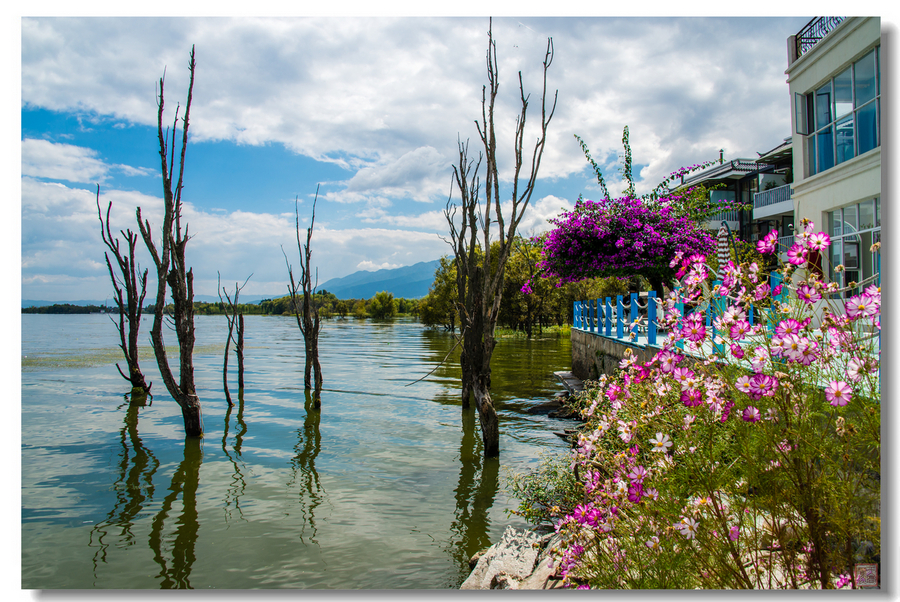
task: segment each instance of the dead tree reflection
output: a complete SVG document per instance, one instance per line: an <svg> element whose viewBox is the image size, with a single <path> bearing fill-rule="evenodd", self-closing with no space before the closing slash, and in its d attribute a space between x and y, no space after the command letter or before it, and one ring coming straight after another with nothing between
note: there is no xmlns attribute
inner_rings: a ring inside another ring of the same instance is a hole
<svg viewBox="0 0 900 602"><path fill-rule="evenodd" d="M473 412L462 412L462 436L459 455L460 469L458 485L455 491L456 508L450 528L451 532L449 552L459 569L460 583L470 571L468 562L473 554L491 545L489 512L499 488L499 457L483 458L481 438L477 436L476 429L477 415Z"/></svg>
<svg viewBox="0 0 900 602"><path fill-rule="evenodd" d="M237 512L240 519L246 521L240 506L240 499L246 488L246 481L242 471L246 466L241 456L241 449L244 437L248 429L243 417L244 409L243 391L239 391L239 401L236 415L237 431L234 436L234 441L229 451L228 441L231 417L233 406L229 405L226 410L225 421L225 426L222 439L222 449L226 456L232 464L234 470L231 483L227 488L224 501L224 507L226 523L232 518L233 512Z"/></svg>
<svg viewBox="0 0 900 602"><path fill-rule="evenodd" d="M202 461L201 439L189 437L184 439L184 458L173 475L167 494L162 503L160 510L152 520L150 538L150 546L153 552L154 560L159 566L161 571L155 576L161 580L160 589L191 589L190 576L196 556L195 549L199 528L197 505L197 491L199 484L199 472ZM176 500L181 497L181 512L179 516L174 517L176 526L173 534L167 536L164 532L165 524ZM167 562L166 555L171 555L171 562Z"/></svg>
<svg viewBox="0 0 900 602"><path fill-rule="evenodd" d="M310 542L318 545L316 538L317 530L315 512L326 498L315 465L316 460L321 448L320 418L321 411L316 392L305 389L305 404L306 416L303 427L297 431L298 441L294 448L295 454L291 461L292 477L287 487L292 488L296 486L300 488L298 504L304 519L300 537L303 543L307 525L311 529Z"/></svg>
<svg viewBox="0 0 900 602"><path fill-rule="evenodd" d="M138 432L139 410L147 404L136 395L132 402L123 404L118 409L128 406L122 427L119 432L119 442L121 449L116 467L117 477L112 486L116 496L115 504L104 519L96 524L91 531L89 545L98 547L93 558L94 579L99 583L100 579L98 572L102 566L108 563L108 547L126 548L138 542L134 532L135 523L146 506L152 502L154 492L153 477L160 465L159 461L150 449L144 446Z"/></svg>

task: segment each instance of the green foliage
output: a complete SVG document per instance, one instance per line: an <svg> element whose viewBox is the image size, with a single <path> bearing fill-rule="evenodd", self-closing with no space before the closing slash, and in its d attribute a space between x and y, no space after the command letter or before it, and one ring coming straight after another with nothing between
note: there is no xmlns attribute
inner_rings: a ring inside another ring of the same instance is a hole
<svg viewBox="0 0 900 602"><path fill-rule="evenodd" d="M378 293L368 302L368 312L371 317L377 320L386 320L394 318L397 313L397 308L394 302L393 294L383 291Z"/></svg>
<svg viewBox="0 0 900 602"><path fill-rule="evenodd" d="M445 256L440 259L440 264L436 270L433 283L429 288L429 294L418 302L418 313L421 322L427 326L440 326L453 333L459 320L456 307L457 294L456 271L455 261L449 256Z"/></svg>
<svg viewBox="0 0 900 602"><path fill-rule="evenodd" d="M539 466L528 473L512 473L507 480L507 488L511 495L520 501L516 510L508 510L509 513L520 516L534 525L549 524L558 519L582 500L584 491L570 467L570 461L563 455L542 454Z"/></svg>
<svg viewBox="0 0 900 602"><path fill-rule="evenodd" d="M106 306L97 306L93 305L79 306L66 303L64 304L55 304L48 306L30 307L22 308L21 313L26 314L79 314L102 313L108 313L113 310Z"/></svg>

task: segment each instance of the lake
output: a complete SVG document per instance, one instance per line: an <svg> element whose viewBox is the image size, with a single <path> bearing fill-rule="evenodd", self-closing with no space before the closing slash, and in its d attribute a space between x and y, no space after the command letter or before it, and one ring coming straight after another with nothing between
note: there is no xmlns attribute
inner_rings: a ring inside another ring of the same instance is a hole
<svg viewBox="0 0 900 602"><path fill-rule="evenodd" d="M166 392L149 345L150 318L142 323L141 365L155 396L142 407L130 405L124 395L131 388L115 369L116 362L125 367L115 327L106 315L28 315L22 315L22 587L26 589L127 588L308 588L341 589L456 588L468 574L468 557L499 539L508 524L525 528L523 520L506 513L517 504L505 491L506 474L537 466L541 453L562 453L568 446L552 433L574 424L526 411L562 390L552 372L570 368L570 342L567 336L537 340L503 339L498 343L492 366L493 393L500 420L500 459L483 461L476 410L460 410L458 351L434 371L453 345L451 336L403 318L386 323L353 319L324 321L319 339L324 382L321 411L313 409L303 388L304 344L294 317L246 316L244 400L238 405L236 359L229 360L230 389L236 405L229 410L222 386L222 364L227 325L224 315L196 317L195 378L203 409L204 439L185 441L180 409ZM176 346L174 331L168 331L167 345ZM169 359L177 370L175 349Z"/></svg>

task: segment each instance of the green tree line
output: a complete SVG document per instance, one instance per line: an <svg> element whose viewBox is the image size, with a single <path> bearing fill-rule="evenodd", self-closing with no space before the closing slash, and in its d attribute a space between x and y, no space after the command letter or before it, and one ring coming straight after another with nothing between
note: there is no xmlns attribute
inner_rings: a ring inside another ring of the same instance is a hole
<svg viewBox="0 0 900 602"><path fill-rule="evenodd" d="M558 278L544 278L539 275L538 265L541 260L542 239L517 237L506 266L498 324L504 328L521 332L530 337L548 327L570 324L573 317L573 304L575 300L593 299L627 293L632 290L647 290L648 284L640 279L593 278L574 283L560 284ZM419 301L418 316L424 325L455 331L460 323L457 307L458 299L455 262L449 255L442 258L427 296ZM500 253L492 253L493 258Z"/></svg>

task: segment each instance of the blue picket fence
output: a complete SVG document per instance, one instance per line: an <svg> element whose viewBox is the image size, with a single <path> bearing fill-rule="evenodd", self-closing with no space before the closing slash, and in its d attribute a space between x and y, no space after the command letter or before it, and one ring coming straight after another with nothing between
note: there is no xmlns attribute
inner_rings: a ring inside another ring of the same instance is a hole
<svg viewBox="0 0 900 602"><path fill-rule="evenodd" d="M624 295L594 299L575 301L573 309L573 328L603 336L623 340L635 341L646 337L646 345L656 345L661 331L657 317L662 310L660 301L654 291L631 293L626 304ZM711 329L713 345L717 352L722 352L721 346L714 343L717 334L714 324L715 318L723 313L727 306L727 300L723 298L715 298L705 309L705 322L707 329ZM777 272L770 274L770 285L773 291L782 281L782 275ZM684 303L679 303L675 305L681 316L685 315ZM754 324L754 309L751 305L748 315L750 324ZM775 298L782 302L786 297L787 290L782 290ZM722 281L715 281L712 286L718 286ZM692 308L689 313L700 311Z"/></svg>

